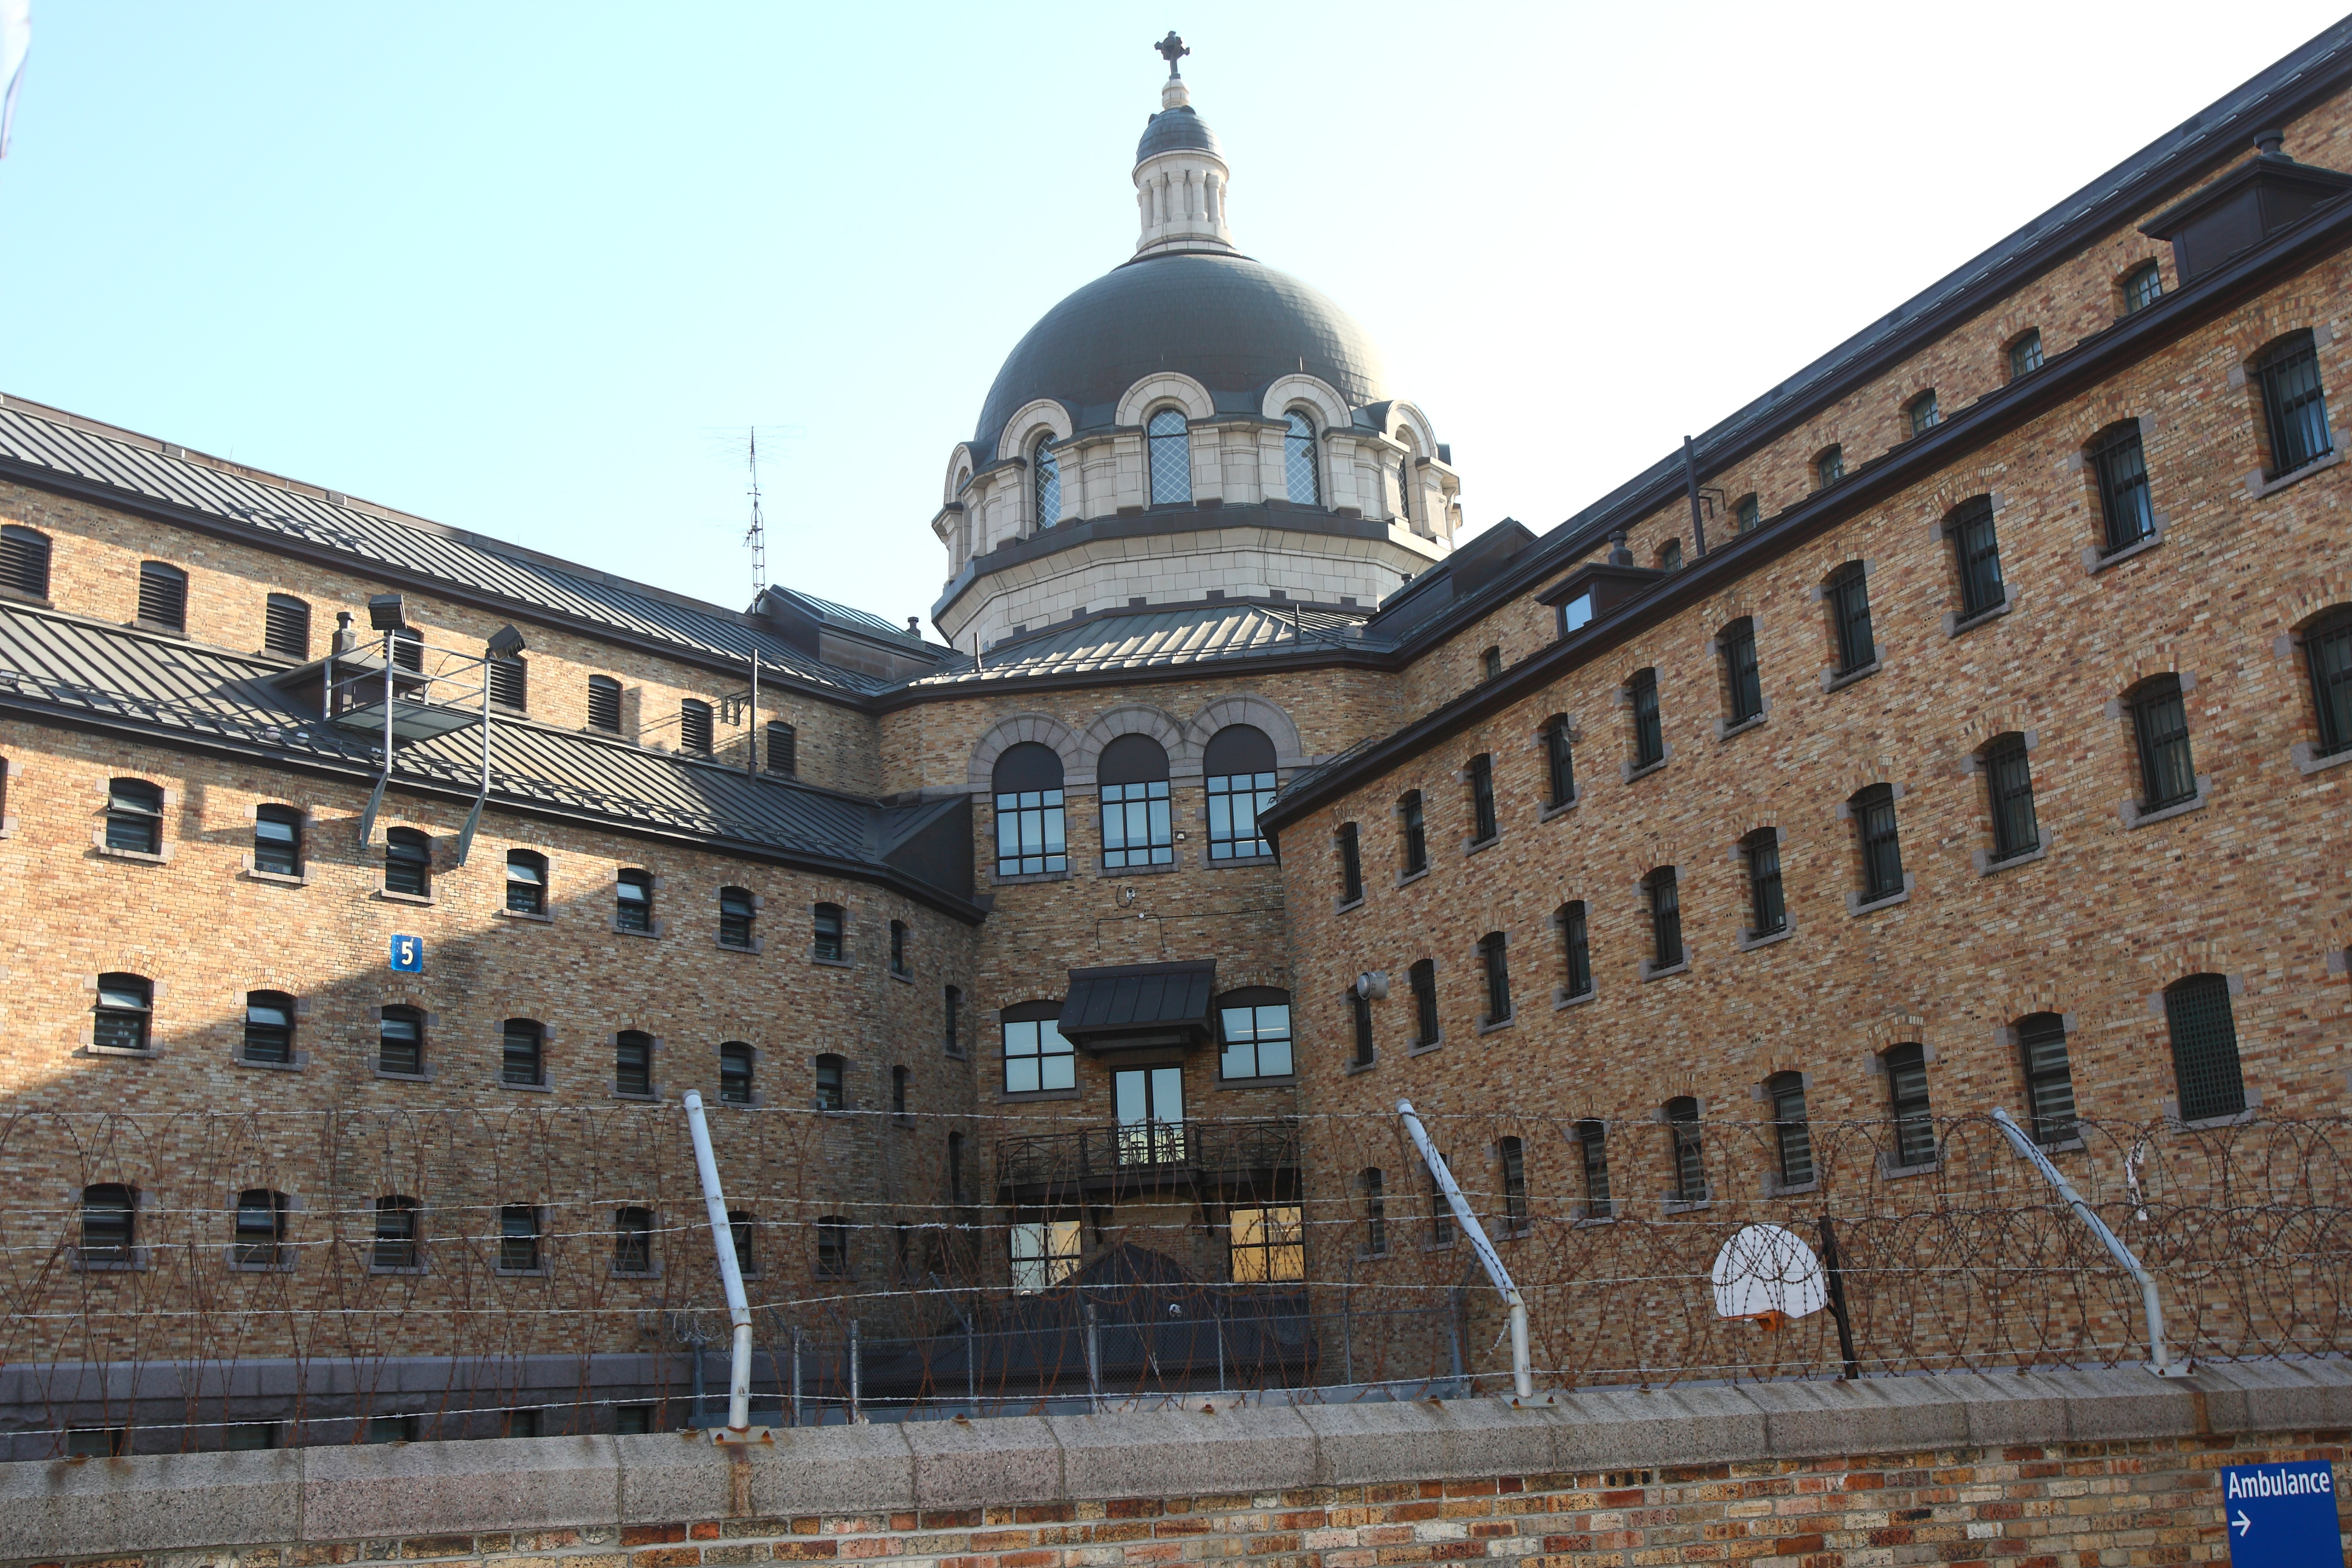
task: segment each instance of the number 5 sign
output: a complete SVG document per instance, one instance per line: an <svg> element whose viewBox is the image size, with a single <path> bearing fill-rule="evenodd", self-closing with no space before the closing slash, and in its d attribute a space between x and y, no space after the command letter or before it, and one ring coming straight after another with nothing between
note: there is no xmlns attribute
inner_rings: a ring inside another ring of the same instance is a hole
<svg viewBox="0 0 2352 1568"><path fill-rule="evenodd" d="M424 966L424 946L421 939L412 935L393 935L390 944L390 969L397 973L421 973Z"/></svg>

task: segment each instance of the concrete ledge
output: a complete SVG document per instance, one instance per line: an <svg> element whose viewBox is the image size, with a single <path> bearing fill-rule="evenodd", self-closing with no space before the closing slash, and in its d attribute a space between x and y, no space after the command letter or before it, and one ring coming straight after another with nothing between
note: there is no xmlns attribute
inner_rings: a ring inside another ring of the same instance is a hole
<svg viewBox="0 0 2352 1568"><path fill-rule="evenodd" d="M0 1464L0 1560L538 1529L1011 1506L1184 1495L1264 1494L1298 1488L1465 1479L1781 1459L1830 1459L2001 1447L2352 1429L2352 1362L2315 1360L2221 1365L2173 1381L2131 1367L1657 1388L1583 1390L1525 1410L1501 1400L1172 1409L1152 1413L817 1427L734 1450L679 1434L356 1446Z"/></svg>

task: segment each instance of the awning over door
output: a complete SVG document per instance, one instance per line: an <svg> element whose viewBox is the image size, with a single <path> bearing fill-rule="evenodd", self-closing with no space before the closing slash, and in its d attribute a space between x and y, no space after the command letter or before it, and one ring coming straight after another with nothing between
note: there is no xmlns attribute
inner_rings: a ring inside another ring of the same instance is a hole
<svg viewBox="0 0 2352 1568"><path fill-rule="evenodd" d="M1090 1052L1177 1046L1190 1049L1210 1041L1214 1037L1214 961L1113 966L1069 971L1069 986L1058 1026L1063 1037Z"/></svg>

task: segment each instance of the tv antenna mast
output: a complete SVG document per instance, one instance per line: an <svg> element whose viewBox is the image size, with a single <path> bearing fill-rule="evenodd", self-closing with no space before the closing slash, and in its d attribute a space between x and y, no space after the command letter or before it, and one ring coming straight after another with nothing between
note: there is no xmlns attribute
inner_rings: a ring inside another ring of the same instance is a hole
<svg viewBox="0 0 2352 1568"><path fill-rule="evenodd" d="M766 586L765 542L761 495L757 468L756 426L748 427L749 496L751 504L750 522L745 540L751 550L754 588L751 608L756 612Z"/></svg>

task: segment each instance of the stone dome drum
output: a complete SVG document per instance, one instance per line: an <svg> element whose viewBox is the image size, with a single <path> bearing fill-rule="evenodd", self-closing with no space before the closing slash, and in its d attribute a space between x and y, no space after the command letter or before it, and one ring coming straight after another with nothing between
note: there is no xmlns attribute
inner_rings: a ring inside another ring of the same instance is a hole
<svg viewBox="0 0 2352 1568"><path fill-rule="evenodd" d="M1110 424L1119 398L1140 379L1159 372L1174 372L1192 376L1210 391L1219 411L1256 412L1265 389L1280 376L1303 371L1327 383L1355 406L1385 398L1386 374L1373 340L1335 302L1298 279L1243 256L1206 252L1180 252L1137 258L1075 291L1046 313L1012 350L985 400L974 437L980 451L993 451L1008 418L1039 398L1062 402L1078 429Z"/></svg>

